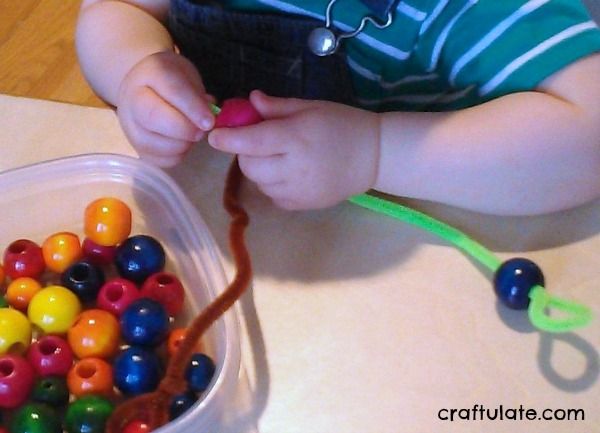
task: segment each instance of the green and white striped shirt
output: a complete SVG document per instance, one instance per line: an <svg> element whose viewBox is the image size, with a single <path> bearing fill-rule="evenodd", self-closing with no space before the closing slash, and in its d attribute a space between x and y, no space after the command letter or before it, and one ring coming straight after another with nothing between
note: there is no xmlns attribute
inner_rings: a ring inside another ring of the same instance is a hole
<svg viewBox="0 0 600 433"><path fill-rule="evenodd" d="M381 30L370 24L356 38L343 40L359 103L366 108L376 111L406 110L415 111L440 111L469 107L506 94L534 89L540 82L557 71L587 55L600 51L600 30L580 0L406 0L399 3L391 26ZM239 10L297 14L323 20L328 0L222 0L226 7ZM338 0L333 9L334 25L343 31L353 29L369 11L359 0Z"/></svg>

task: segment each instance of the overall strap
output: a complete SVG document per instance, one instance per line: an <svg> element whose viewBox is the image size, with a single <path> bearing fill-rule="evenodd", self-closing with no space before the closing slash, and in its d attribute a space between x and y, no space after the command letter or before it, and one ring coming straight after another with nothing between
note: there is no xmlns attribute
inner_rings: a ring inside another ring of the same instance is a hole
<svg viewBox="0 0 600 433"><path fill-rule="evenodd" d="M363 4L369 8L378 19L385 21L389 13L393 11L397 6L401 0L360 0Z"/></svg>

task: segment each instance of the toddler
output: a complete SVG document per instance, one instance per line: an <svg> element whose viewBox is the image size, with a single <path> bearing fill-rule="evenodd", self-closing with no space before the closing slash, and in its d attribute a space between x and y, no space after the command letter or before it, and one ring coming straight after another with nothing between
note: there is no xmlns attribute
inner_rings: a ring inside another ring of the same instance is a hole
<svg viewBox="0 0 600 433"><path fill-rule="evenodd" d="M142 158L165 168L178 164L192 145L205 138L216 149L238 155L242 172L277 204L285 209L307 209L331 206L355 194L373 189L394 195L436 201L487 213L520 215L546 213L579 205L600 197L600 30L578 0L222 0L83 0L76 35L77 49L83 72L98 95L116 108L123 130ZM209 104L230 97L247 95L266 121L257 125L232 129L215 128Z"/></svg>

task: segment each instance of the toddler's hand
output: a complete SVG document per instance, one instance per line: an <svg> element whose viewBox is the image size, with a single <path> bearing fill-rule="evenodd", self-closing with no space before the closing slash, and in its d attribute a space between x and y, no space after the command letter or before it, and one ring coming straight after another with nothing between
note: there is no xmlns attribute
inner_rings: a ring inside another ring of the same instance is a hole
<svg viewBox="0 0 600 433"><path fill-rule="evenodd" d="M132 68L122 81L119 91L117 106L117 112L124 132L141 157L158 166L169 167L178 164L190 146L204 137L205 133L214 126L214 118L207 103L214 99L206 93L200 75L189 61L176 53L168 51L154 54L143 59Z"/></svg>
<svg viewBox="0 0 600 433"><path fill-rule="evenodd" d="M288 209L307 209L331 206L355 194L363 192L372 187L376 179L379 155L379 118L377 114L330 102L277 98L256 91L251 94L250 100L265 120L258 124L245 127L216 129L209 134L209 143L217 149L239 155L240 167L247 177L257 183L258 187L279 206Z"/></svg>

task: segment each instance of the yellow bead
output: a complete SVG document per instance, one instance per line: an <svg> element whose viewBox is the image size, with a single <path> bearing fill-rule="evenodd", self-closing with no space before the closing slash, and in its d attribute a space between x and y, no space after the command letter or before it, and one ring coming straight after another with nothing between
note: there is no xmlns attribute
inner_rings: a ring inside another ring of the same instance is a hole
<svg viewBox="0 0 600 433"><path fill-rule="evenodd" d="M28 316L31 322L39 327L45 334L64 334L72 326L81 310L81 305L79 300L76 295L65 287L54 285L42 289L33 297L29 304L28 311Z"/></svg>
<svg viewBox="0 0 600 433"><path fill-rule="evenodd" d="M25 311L34 295L42 289L41 284L35 279L28 277L19 277L9 283L6 291L5 298L10 305L16 309Z"/></svg>
<svg viewBox="0 0 600 433"><path fill-rule="evenodd" d="M17 310L12 308L0 308L0 354L11 353L15 353L20 354L24 353L31 343L31 327L30 323L25 315Z"/></svg>

